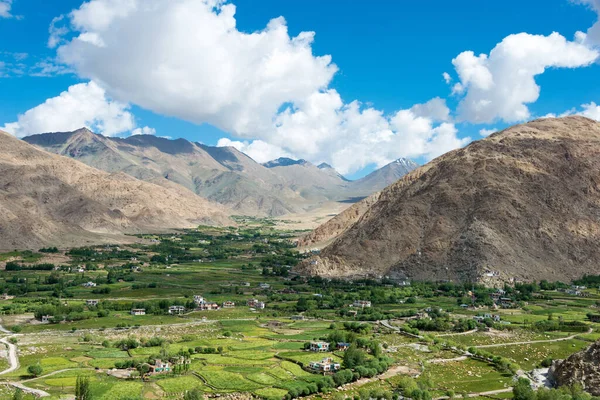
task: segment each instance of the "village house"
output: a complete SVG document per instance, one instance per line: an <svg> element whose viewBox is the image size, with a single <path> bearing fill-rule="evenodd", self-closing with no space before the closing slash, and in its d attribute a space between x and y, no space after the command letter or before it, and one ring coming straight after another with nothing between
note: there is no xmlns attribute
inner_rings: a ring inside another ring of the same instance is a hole
<svg viewBox="0 0 600 400"><path fill-rule="evenodd" d="M199 305L198 305L197 309L202 311L211 310L218 310L221 308L220 307L217 303L213 302L206 302L206 301Z"/></svg>
<svg viewBox="0 0 600 400"><path fill-rule="evenodd" d="M160 359L156 359L154 365L150 365L150 373L155 374L163 373L167 373L171 371L171 364L168 362L164 362Z"/></svg>
<svg viewBox="0 0 600 400"><path fill-rule="evenodd" d="M48 323L52 322L52 321L54 317L50 315L43 315L41 318L41 322L44 323Z"/></svg>
<svg viewBox="0 0 600 400"><path fill-rule="evenodd" d="M172 305L174 306L170 306L168 310L168 313L172 315L180 315L184 313L185 312L185 308L184 306L176 305Z"/></svg>
<svg viewBox="0 0 600 400"><path fill-rule="evenodd" d="M291 317L291 320L297 320L295 321L301 320L305 320L305 317L302 315L295 315Z"/></svg>
<svg viewBox="0 0 600 400"><path fill-rule="evenodd" d="M88 282L87 282L81 285L84 287L95 287L98 285L95 283L90 281Z"/></svg>
<svg viewBox="0 0 600 400"><path fill-rule="evenodd" d="M271 285L266 283L260 283L259 286L260 289L270 289Z"/></svg>
<svg viewBox="0 0 600 400"><path fill-rule="evenodd" d="M89 306L97 306L99 302L99 300L93 300L89 299L91 300L86 300L86 305Z"/></svg>
<svg viewBox="0 0 600 400"><path fill-rule="evenodd" d="M144 315L146 314L146 310L142 308L133 308L135 309L131 309L131 315L137 316Z"/></svg>
<svg viewBox="0 0 600 400"><path fill-rule="evenodd" d="M339 363L334 362L332 358L325 358L319 362L310 362L309 367L312 370L318 372L324 372L322 373L329 372L338 371L341 367Z"/></svg>
<svg viewBox="0 0 600 400"><path fill-rule="evenodd" d="M265 303L256 299L252 299L247 301L247 305L252 308L260 309L264 309L265 307Z"/></svg>
<svg viewBox="0 0 600 400"><path fill-rule="evenodd" d="M338 342L336 345L336 349L341 351L345 351L346 350L350 347L350 343L342 342Z"/></svg>
<svg viewBox="0 0 600 400"><path fill-rule="evenodd" d="M205 300L202 296L198 295L194 295L194 301L196 305L204 304Z"/></svg>
<svg viewBox="0 0 600 400"><path fill-rule="evenodd" d="M234 308L235 306L235 302L231 301L226 301L222 303L222 307L225 308Z"/></svg>
<svg viewBox="0 0 600 400"><path fill-rule="evenodd" d="M363 300L357 300L350 306L358 308L367 308L371 307L371 301Z"/></svg>
<svg viewBox="0 0 600 400"><path fill-rule="evenodd" d="M327 342L311 342L309 347L310 351L319 352L325 352L329 351L330 344Z"/></svg>

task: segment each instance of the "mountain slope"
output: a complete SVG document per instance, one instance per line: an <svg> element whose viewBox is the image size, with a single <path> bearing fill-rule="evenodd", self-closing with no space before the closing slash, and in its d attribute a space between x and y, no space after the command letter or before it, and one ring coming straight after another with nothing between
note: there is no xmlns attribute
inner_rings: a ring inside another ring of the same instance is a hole
<svg viewBox="0 0 600 400"><path fill-rule="evenodd" d="M356 193L361 193L364 195L368 195L381 190L395 182L413 170L420 166L407 158L400 158L385 166L354 182L353 183L353 188Z"/></svg>
<svg viewBox="0 0 600 400"><path fill-rule="evenodd" d="M305 201L290 189L286 188L282 179L244 154L231 147L217 148L190 142L184 139L171 140L150 135L136 135L125 139L109 138L93 133L86 129L82 129L69 133L50 133L30 136L22 140L54 153L67 156L81 161L90 166L109 172L124 172L136 178L164 185L166 180L179 184L205 198L225 205L243 214L262 215L279 215L300 210Z"/></svg>
<svg viewBox="0 0 600 400"><path fill-rule="evenodd" d="M201 224L231 224L224 207L210 203L177 184L169 189L153 184L141 181L123 173L109 173L95 169L77 161L40 150L0 130L0 145L3 150L0 154L0 248L5 249L38 247L50 244L62 246L102 241L102 235L161 230L178 227L192 227Z"/></svg>
<svg viewBox="0 0 600 400"><path fill-rule="evenodd" d="M266 163L262 165L232 147L214 147L188 141L184 139L171 140L149 135L136 135L124 139L103 137L84 128L73 132L39 134L27 137L22 140L53 153L70 157L107 172L124 172L136 178L169 187L169 181L178 184L205 198L222 204L241 214L263 216L278 216L291 213L298 213L315 208L328 201L341 201L366 196L394 182L401 173L401 168L372 174L366 179L350 182L328 165L323 164L318 167L306 161L283 158Z"/></svg>
<svg viewBox="0 0 600 400"><path fill-rule="evenodd" d="M600 123L581 117L567 117L560 119L544 119L513 127L438 158L409 174L383 191L380 196L353 225L322 251L320 257L304 263L298 268L299 272L329 276L387 275L420 279L480 280L486 271L499 272L500 278L566 280L597 270L600 254Z"/></svg>

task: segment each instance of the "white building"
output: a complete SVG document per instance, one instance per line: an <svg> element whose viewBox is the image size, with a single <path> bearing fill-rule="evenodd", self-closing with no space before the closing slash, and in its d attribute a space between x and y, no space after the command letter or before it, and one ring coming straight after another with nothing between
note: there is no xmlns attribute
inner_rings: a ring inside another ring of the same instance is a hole
<svg viewBox="0 0 600 400"><path fill-rule="evenodd" d="M145 315L146 313L145 309L132 309L131 311L131 315L137 316L141 315Z"/></svg>
<svg viewBox="0 0 600 400"><path fill-rule="evenodd" d="M184 306L174 305L175 306L170 306L168 310L168 313L172 315L179 315L184 313L185 312L185 308Z"/></svg>

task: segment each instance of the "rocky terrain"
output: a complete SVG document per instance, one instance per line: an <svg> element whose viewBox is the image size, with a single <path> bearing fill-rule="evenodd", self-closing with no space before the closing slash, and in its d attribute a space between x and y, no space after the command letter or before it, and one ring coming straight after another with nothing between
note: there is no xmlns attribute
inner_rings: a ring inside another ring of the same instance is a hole
<svg viewBox="0 0 600 400"><path fill-rule="evenodd" d="M122 172L109 173L92 168L75 160L48 153L0 131L0 225L0 249L31 248L36 249L46 245L69 246L118 240L114 235L138 232L163 231L169 228L195 227L199 224L230 224L229 211L225 207L208 201L179 185L166 181L162 186L136 179Z"/></svg>
<svg viewBox="0 0 600 400"><path fill-rule="evenodd" d="M85 128L72 132L38 134L23 139L29 143L51 152L73 158L93 167L109 172L123 172L136 178L165 186L169 182L178 184L205 198L222 204L241 214L257 216L279 216L287 214L298 214L315 208L329 201L350 201L367 196L389 185L417 165L407 160L395 162L364 178L353 182L347 180L326 163L316 166L306 161L283 158L261 165L232 147L214 147L191 142L184 139L171 140L150 135L138 135L125 138L110 138L95 134Z"/></svg>
<svg viewBox="0 0 600 400"><path fill-rule="evenodd" d="M551 377L557 386L569 386L578 383L582 385L584 390L595 396L600 396L600 341L597 341L586 349L580 352L574 354L565 360L555 361L550 370Z"/></svg>
<svg viewBox="0 0 600 400"><path fill-rule="evenodd" d="M600 260L600 123L583 117L567 117L558 119L543 119L512 127L461 149L448 153L417 169L382 191L378 199L372 204L355 205L355 210L367 208L362 215L318 256L305 262L296 269L302 273L334 277L379 276L386 275L402 278L472 281L481 279L486 273L496 273L502 278L568 280L596 270ZM334 219L318 229L325 236L337 232L345 226Z"/></svg>

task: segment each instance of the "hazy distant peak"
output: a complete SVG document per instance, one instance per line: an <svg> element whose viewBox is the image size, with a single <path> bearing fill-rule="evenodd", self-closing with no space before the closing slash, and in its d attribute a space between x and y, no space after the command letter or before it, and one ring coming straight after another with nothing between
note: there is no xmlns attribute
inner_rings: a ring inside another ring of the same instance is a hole
<svg viewBox="0 0 600 400"><path fill-rule="evenodd" d="M333 169L333 167L331 165L324 162L318 165L319 170L320 169Z"/></svg>

